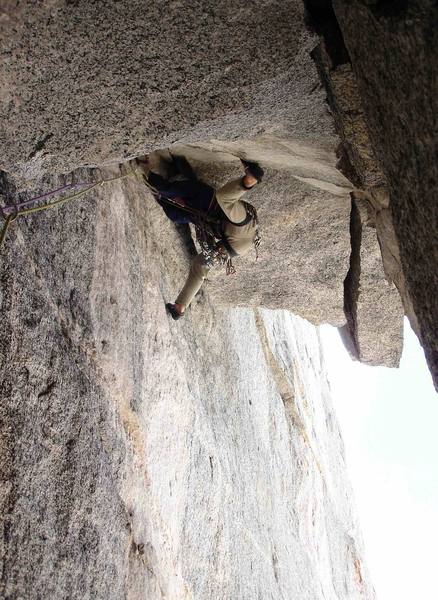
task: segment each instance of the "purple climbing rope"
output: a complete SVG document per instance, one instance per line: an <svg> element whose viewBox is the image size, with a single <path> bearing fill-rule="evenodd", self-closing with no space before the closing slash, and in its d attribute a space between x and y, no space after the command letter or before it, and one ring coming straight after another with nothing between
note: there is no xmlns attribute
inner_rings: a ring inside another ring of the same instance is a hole
<svg viewBox="0 0 438 600"><path fill-rule="evenodd" d="M56 189L51 191L32 198L27 200L20 203L15 204L11 206L5 206L1 207L3 215L7 215L15 213L23 208L24 208L35 202L51 196L69 189L75 189L79 188L93 185L93 182L79 182L74 184L68 184Z"/></svg>

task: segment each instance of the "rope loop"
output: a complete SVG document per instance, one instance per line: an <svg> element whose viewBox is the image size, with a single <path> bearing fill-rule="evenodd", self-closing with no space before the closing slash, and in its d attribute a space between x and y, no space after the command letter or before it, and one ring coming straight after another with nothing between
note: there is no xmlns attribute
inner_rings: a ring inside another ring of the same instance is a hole
<svg viewBox="0 0 438 600"><path fill-rule="evenodd" d="M19 209L16 203L14 201L13 205L14 211L15 212L10 214L11 218L10 222L11 222L15 221L20 213Z"/></svg>
<svg viewBox="0 0 438 600"><path fill-rule="evenodd" d="M98 186L103 186L104 184L128 177L131 173L127 173L114 177L95 182L82 182L78 184L70 184L30 199L20 204L14 202L12 207L9 207L0 205L0 214L6 220L0 233L0 248L4 241L6 234L11 223L16 220L18 216L24 216L61 205L75 198L82 196L92 189ZM44 205L27 207L31 203L73 187L83 187L87 187L66 197L55 200ZM14 208L13 212L9 212L10 208Z"/></svg>
<svg viewBox="0 0 438 600"><path fill-rule="evenodd" d="M0 247L1 247L6 236L6 234L10 225L16 217L17 216L13 217L13 215L7 215L4 225L0 234Z"/></svg>

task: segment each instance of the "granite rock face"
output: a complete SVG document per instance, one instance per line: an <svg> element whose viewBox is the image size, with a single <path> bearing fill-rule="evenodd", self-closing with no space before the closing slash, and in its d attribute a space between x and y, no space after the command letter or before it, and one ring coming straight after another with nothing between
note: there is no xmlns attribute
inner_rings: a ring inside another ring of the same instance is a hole
<svg viewBox="0 0 438 600"><path fill-rule="evenodd" d="M199 296L184 319L176 323L165 314L164 303L176 290L190 259L178 232L134 179L107 185L75 204L18 221L5 243L1 266L3 330L1 345L2 442L0 457L2 488L0 516L3 524L1 596L7 598L88 598L257 599L375 598L363 560L363 553L345 470L343 447L331 404L316 331L312 326L283 312L214 308L206 294Z"/></svg>
<svg viewBox="0 0 438 600"><path fill-rule="evenodd" d="M416 0L412 2L375 2L334 0L334 6L352 62L363 103L371 140L389 187L391 212L409 298L418 323L417 329L436 385L438 380L438 341L436 324L438 320L438 246L437 242L438 218L436 195L438 185L437 144L438 99L436 89L438 74L438 5L432 0Z"/></svg>
<svg viewBox="0 0 438 600"><path fill-rule="evenodd" d="M350 222L351 247L350 266L345 282L344 305L347 322L341 329L341 335L351 356L372 365L398 366L402 345L402 315L407 313L414 329L418 334L417 321L406 285L400 258L398 242L393 228L386 179L375 153L369 134L363 102L357 80L331 2L306 0L309 22L320 37L319 43L311 53L327 93L327 99L340 140L336 152L338 159L337 167L356 186L351 195L352 206Z"/></svg>
<svg viewBox="0 0 438 600"><path fill-rule="evenodd" d="M222 2L149 2L147 6L139 0L118 2L54 0L46 3L2 3L0 10L0 41L2 64L0 72L0 117L3 124L0 136L0 167L26 186L26 180L39 178L46 173L67 173L80 166L117 163L155 148L165 148L175 141L250 138L262 132L283 131L291 139L311 139L332 148L333 128L322 99L322 92L309 53L314 40L303 23L303 6L299 0L274 1L245 4L238 0Z"/></svg>
<svg viewBox="0 0 438 600"><path fill-rule="evenodd" d="M385 134L375 129L375 102L360 104L372 92L353 76L362 57L349 39L354 70L348 65L348 52L331 37L314 53L324 90L310 54L317 40L304 25L304 7L297 1L160 3L51 0L43 3L3 2L0 8L0 156L2 205L74 181L129 175L129 157L167 148L187 156L201 178L216 186L241 173L238 157L259 160L266 169L265 181L247 197L260 209L263 242L260 261L239 260L235 279L214 272L182 321L175 323L165 314L164 302L175 298L187 274L192 246L132 175L97 188L64 207L16 220L1 247L0 440L1 595L10 600L51 598L252 599L373 599L345 472L342 442L331 405L317 336L313 326L276 308L287 308L315 323L349 324L353 353L368 363L396 365L401 348L401 304L389 279L396 284L430 354L434 333L428 323L434 304L424 315L409 261L422 265L411 231L402 244L404 205L413 213L410 193L427 187L413 182L412 143L405 156L406 182L397 189L395 154L386 163L382 156L397 123L388 120ZM397 46L400 26L410 40L425 32L423 20L402 24L382 3L366 8L354 1L355 10L366 11L369 27L393 26ZM428 113L409 124L409 141L418 134L426 160L432 145L423 134ZM357 21L352 21L336 2L342 25L353 36ZM428 197L417 219L420 229L432 215ZM407 119L408 103L401 108L402 121ZM430 83L427 68L418 77Z"/></svg>
<svg viewBox="0 0 438 600"><path fill-rule="evenodd" d="M215 185L237 170L239 156L261 161L268 173L264 187L251 194L259 207L264 227L264 247L259 264L243 263L235 280L221 278L212 284L218 302L289 309L315 323L328 322L341 327L345 322L343 281L348 273L350 248L349 231L350 192L354 184L341 173L336 155L339 140L324 99L325 94L310 54L316 40L303 23L304 8L299 1L261 3L259 7L230 0L224 3L165 3L150 3L146 11L141 2L51 2L38 5L9 3L1 7L0 36L2 54L0 112L4 125L0 137L0 166L19 189L48 189L57 173L69 173L82 166L125 163L128 158L154 149L170 147L201 163L197 165ZM343 79L337 86L347 89ZM380 337L390 339L390 331Z"/></svg>
<svg viewBox="0 0 438 600"><path fill-rule="evenodd" d="M403 306L396 287L386 276L382 261L382 256L376 231L375 210L367 200L356 197L352 200L351 228L352 250L349 270L345 283L345 311L347 318L347 325L341 329L341 334L353 357L358 357L361 362L372 365L384 364L391 367L398 366L402 346L403 334L402 325Z"/></svg>

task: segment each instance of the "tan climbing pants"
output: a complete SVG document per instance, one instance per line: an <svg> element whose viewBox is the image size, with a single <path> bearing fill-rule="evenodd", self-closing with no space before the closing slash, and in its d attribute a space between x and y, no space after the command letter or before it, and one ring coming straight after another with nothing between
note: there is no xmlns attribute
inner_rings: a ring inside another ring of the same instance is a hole
<svg viewBox="0 0 438 600"><path fill-rule="evenodd" d="M229 219L235 223L239 223L246 218L246 210L244 205L240 200L247 190L243 187L241 179L234 179L216 191L216 198L218 203ZM188 277L184 286L177 298L175 302L184 306L185 308L189 306L194 297L201 287L205 278L210 270L206 265L202 254L199 254L193 259ZM229 231L225 231L231 245L239 254L243 254L251 247L254 234L253 224L243 227L239 227L228 224Z"/></svg>
<svg viewBox="0 0 438 600"><path fill-rule="evenodd" d="M204 264L204 258L202 254L198 254L192 261L190 271L188 277L184 286L177 298L176 303L183 305L185 308L189 306L194 297L201 287L205 278L209 272L209 268Z"/></svg>

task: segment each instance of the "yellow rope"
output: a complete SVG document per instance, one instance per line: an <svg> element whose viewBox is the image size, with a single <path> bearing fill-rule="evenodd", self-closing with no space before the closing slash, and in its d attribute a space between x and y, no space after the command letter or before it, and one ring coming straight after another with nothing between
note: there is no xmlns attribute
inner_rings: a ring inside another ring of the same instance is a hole
<svg viewBox="0 0 438 600"><path fill-rule="evenodd" d="M6 236L9 226L14 219L14 215L8 215L6 218L5 223L1 232L0 237L0 248Z"/></svg>
<svg viewBox="0 0 438 600"><path fill-rule="evenodd" d="M18 212L17 216L21 216L31 214L57 206L69 201L82 195L83 195L92 189L100 185L100 183L96 183L83 190L75 193L67 197L50 203L45 205L29 208Z"/></svg>
<svg viewBox="0 0 438 600"><path fill-rule="evenodd" d="M128 177L133 173L127 173L114 177L102 180L91 185L85 189L50 203L40 206L24 209L17 212L16 214L7 216L2 230L0 236L0 247L1 247L11 223L19 216L24 216L54 207L59 206L73 199L80 197L98 186Z"/></svg>

